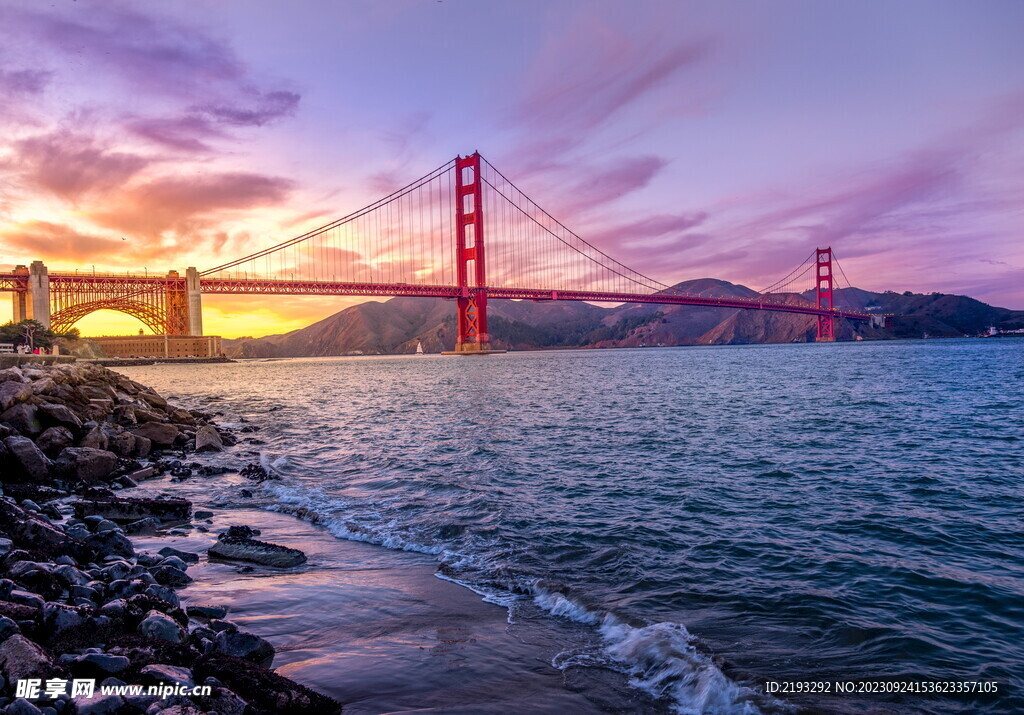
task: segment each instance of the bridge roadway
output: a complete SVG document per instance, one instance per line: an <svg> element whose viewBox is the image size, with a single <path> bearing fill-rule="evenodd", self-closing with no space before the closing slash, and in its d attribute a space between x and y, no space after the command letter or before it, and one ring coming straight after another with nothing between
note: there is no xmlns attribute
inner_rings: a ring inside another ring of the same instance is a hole
<svg viewBox="0 0 1024 715"><path fill-rule="evenodd" d="M530 300L534 301L563 300L614 303L638 303L732 308L781 312L869 321L874 315L865 312L817 307L812 303L798 303L778 301L763 297L750 298L705 296L688 294L656 293L646 294L591 291L573 291L496 287L486 287L487 299ZM199 277L199 291L206 294L295 295L325 295L383 297L400 296L454 298L465 297L474 289L448 285L427 285L403 283L372 283ZM176 275L49 273L50 286L64 285L96 290L113 290L123 295L164 289L173 292L184 292L186 278ZM29 277L23 273L0 273L0 291L23 293L29 291Z"/></svg>

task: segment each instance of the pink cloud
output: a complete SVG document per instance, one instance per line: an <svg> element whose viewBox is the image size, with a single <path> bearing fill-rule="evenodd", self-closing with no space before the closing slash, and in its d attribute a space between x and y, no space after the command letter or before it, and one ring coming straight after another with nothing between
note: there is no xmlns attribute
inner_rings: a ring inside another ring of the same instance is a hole
<svg viewBox="0 0 1024 715"><path fill-rule="evenodd" d="M14 157L6 161L6 168L15 170L32 185L50 192L59 197L73 201L90 192L105 192L119 187L149 164L149 160L136 154L111 150L91 137L64 129L60 129L53 132L32 137L16 142L13 147Z"/></svg>
<svg viewBox="0 0 1024 715"><path fill-rule="evenodd" d="M144 236L155 236L172 229L181 233L195 230L208 224L225 213L262 206L278 205L286 199L293 187L292 182L286 179L249 173L224 173L190 178L174 176L158 178L125 190L111 199L110 205L94 209L89 215L94 222L105 227Z"/></svg>
<svg viewBox="0 0 1024 715"><path fill-rule="evenodd" d="M96 260L113 257L125 251L124 242L78 232L67 226L44 221L35 220L22 223L3 230L0 236L6 248L24 251L25 260L42 259L52 259L78 261Z"/></svg>

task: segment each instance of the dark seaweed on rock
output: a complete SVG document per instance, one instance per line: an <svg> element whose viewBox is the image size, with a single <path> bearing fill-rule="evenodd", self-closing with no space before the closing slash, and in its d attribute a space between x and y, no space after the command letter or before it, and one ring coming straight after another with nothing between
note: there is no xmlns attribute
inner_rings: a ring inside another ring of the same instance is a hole
<svg viewBox="0 0 1024 715"><path fill-rule="evenodd" d="M250 463L240 471L240 475L246 478L254 481L258 483L269 480L279 480L280 477L267 471L265 468L257 464Z"/></svg>
<svg viewBox="0 0 1024 715"><path fill-rule="evenodd" d="M201 658L196 663L194 669L197 676L203 678L213 677L222 682L244 699L261 714L299 715L305 713L321 713L328 715L341 712L341 705L336 701L279 675L268 669L258 666L247 660L223 654L212 654Z"/></svg>

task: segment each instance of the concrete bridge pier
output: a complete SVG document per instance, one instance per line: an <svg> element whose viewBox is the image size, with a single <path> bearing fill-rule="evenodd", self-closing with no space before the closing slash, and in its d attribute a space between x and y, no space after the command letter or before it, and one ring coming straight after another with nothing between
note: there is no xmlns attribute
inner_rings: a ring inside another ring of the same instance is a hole
<svg viewBox="0 0 1024 715"><path fill-rule="evenodd" d="M200 280L196 266L186 268L186 285L188 316L188 323L189 335L196 336L203 336Z"/></svg>
<svg viewBox="0 0 1024 715"><path fill-rule="evenodd" d="M16 323L22 322L28 318L28 299L27 292L20 291L12 292L12 320ZM28 275L29 271L27 267L23 265L18 265L14 268L13 273L26 276Z"/></svg>
<svg viewBox="0 0 1024 715"><path fill-rule="evenodd" d="M34 319L48 329L51 325L50 304L50 285L47 267L40 260L32 262L29 269L28 290L26 300L27 318Z"/></svg>
<svg viewBox="0 0 1024 715"><path fill-rule="evenodd" d="M13 322L20 323L28 318L27 301L27 293L23 292L12 292Z"/></svg>

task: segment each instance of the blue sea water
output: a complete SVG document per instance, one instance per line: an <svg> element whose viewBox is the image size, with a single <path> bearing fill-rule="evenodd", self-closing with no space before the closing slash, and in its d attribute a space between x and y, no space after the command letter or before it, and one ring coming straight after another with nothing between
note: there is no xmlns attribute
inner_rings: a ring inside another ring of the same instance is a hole
<svg viewBox="0 0 1024 715"><path fill-rule="evenodd" d="M435 555L440 573L509 608L509 623L557 629L550 667L618 670L666 712L754 712L808 708L839 712L993 712L1024 711L1024 542L1021 500L1024 470L1024 341L991 339L515 353L479 358L427 356L283 360L220 365L131 367L130 376L195 407L222 411L226 422L245 419L261 427L262 461L282 478L264 485L278 508L313 518L337 536ZM765 693L769 683L865 683L884 692L900 682L995 682L998 693Z"/></svg>

